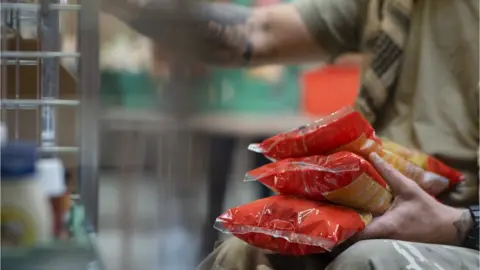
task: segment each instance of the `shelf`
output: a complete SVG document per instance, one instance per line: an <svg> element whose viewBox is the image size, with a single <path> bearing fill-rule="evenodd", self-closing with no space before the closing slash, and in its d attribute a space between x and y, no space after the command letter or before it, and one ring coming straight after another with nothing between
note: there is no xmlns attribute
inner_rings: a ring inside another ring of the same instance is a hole
<svg viewBox="0 0 480 270"><path fill-rule="evenodd" d="M103 126L109 129L116 130L157 131L166 131L175 127L185 127L193 131L212 134L232 135L239 137L251 137L270 136L277 133L290 130L302 125L310 123L320 118L320 116L312 116L297 114L270 114L248 113L202 113L190 116L184 123L179 123L170 115L153 110L138 110L118 109L108 109L101 117Z"/></svg>
<svg viewBox="0 0 480 270"><path fill-rule="evenodd" d="M96 270L103 270L101 263L98 259L96 253L93 248L87 246L75 245L66 243L60 244L58 243L51 246L46 246L29 249L10 249L2 248L2 254L1 258L2 264L2 268L6 269L25 270L29 270L33 269L38 270L71 270L75 269Z"/></svg>
<svg viewBox="0 0 480 270"><path fill-rule="evenodd" d="M37 4L21 3L1 3L0 5L0 9L7 10L22 10L33 11L37 11L41 9L41 5ZM69 11L78 11L82 8L81 7L80 5L68 4L50 4L49 7L50 10Z"/></svg>
<svg viewBox="0 0 480 270"><path fill-rule="evenodd" d="M1 55L0 56L2 58L76 58L80 57L80 53L70 52L63 52L41 51L2 51Z"/></svg>
<svg viewBox="0 0 480 270"><path fill-rule="evenodd" d="M80 150L78 147L70 146L40 146L37 150L43 153L70 153L75 154L80 152Z"/></svg>
<svg viewBox="0 0 480 270"><path fill-rule="evenodd" d="M84 228L84 210L83 206L74 204L71 211L70 230L73 234L73 239L69 241L58 241L53 243L30 248L20 247L10 248L2 247L1 252L2 269L29 270L33 269L38 270L103 270L104 267L97 251L94 234L88 234Z"/></svg>
<svg viewBox="0 0 480 270"><path fill-rule="evenodd" d="M79 106L81 103L77 100L69 100L53 99L49 99L43 98L45 99L4 99L0 100L0 106L3 108L10 109L29 108L43 106Z"/></svg>

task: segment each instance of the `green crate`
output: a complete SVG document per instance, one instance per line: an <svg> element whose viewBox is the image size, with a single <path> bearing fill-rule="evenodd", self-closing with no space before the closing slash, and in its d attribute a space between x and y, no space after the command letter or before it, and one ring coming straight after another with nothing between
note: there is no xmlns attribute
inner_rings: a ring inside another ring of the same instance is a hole
<svg viewBox="0 0 480 270"><path fill-rule="evenodd" d="M146 73L134 73L117 71L113 71L103 71L102 73L101 96L103 105L119 105L129 109L145 109L152 108L158 104L158 99L155 81Z"/></svg>
<svg viewBox="0 0 480 270"><path fill-rule="evenodd" d="M249 70L245 69L240 70L228 69L222 69L214 70L211 75L198 92L198 99L200 111L207 112L235 112L262 113L295 112L299 111L299 104L300 100L299 93L298 68L294 67L285 67L282 72L282 79L275 83L271 83L257 77L250 76Z"/></svg>

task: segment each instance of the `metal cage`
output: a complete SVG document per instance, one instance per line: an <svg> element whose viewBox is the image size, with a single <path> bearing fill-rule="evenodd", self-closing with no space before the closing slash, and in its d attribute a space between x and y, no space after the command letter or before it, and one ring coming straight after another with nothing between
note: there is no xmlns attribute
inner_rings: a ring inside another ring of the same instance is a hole
<svg viewBox="0 0 480 270"><path fill-rule="evenodd" d="M98 196L97 168L99 91L100 85L98 61L99 48L98 35L98 1L84 0L80 4L69 1L49 0L26 1L22 0L2 0L0 5L2 28L0 59L1 57L0 88L1 121L8 127L10 140L35 140L42 155L59 157L63 160L68 160L72 164L67 167L73 175L75 190L72 199L79 198L85 207L87 231L95 231L97 222ZM69 52L62 51L61 16L67 13L72 14L76 19L76 34L77 46L76 50ZM61 64L62 59L67 59L76 64L76 68L68 70Z"/></svg>

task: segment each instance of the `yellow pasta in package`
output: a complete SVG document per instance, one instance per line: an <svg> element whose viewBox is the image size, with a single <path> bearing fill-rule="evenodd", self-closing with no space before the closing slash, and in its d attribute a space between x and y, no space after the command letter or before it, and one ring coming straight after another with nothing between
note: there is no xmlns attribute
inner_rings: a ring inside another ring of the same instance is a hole
<svg viewBox="0 0 480 270"><path fill-rule="evenodd" d="M349 151L359 155L367 159L370 153L375 152L383 159L404 175L415 181L420 187L433 196L437 195L449 188L449 186L456 182L447 177L437 173L439 170L432 171L425 169L421 166L413 162L409 159L405 157L404 153L399 154L386 148L381 140L374 140L363 135L362 136L336 150L337 151Z"/></svg>
<svg viewBox="0 0 480 270"><path fill-rule="evenodd" d="M450 167L439 160L427 154L417 150L410 149L396 143L385 138L382 138L383 148L401 157L422 168L426 170L437 174L445 177L449 179L450 185L454 185L464 180L464 177L462 173Z"/></svg>

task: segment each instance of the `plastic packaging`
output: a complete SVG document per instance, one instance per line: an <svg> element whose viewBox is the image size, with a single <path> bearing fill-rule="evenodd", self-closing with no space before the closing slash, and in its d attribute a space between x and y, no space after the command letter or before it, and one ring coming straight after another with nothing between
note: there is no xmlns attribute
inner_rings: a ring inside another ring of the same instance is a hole
<svg viewBox="0 0 480 270"><path fill-rule="evenodd" d="M420 151L409 149L401 145L395 143L387 139L382 139L383 145L385 149L409 161L426 170L448 178L450 185L454 185L459 183L464 180L464 175L460 172L450 167L434 157Z"/></svg>
<svg viewBox="0 0 480 270"><path fill-rule="evenodd" d="M265 140L259 144L250 144L249 150L263 154L268 158L274 160L279 160L287 158L295 158L329 153L353 141L363 135L381 143L379 139L375 137L374 130L364 117L358 112L349 107L345 107L338 111L311 124L300 127L291 131L279 134Z"/></svg>
<svg viewBox="0 0 480 270"><path fill-rule="evenodd" d="M281 194L296 196L315 201L327 200L340 205L378 214L384 213L390 206L393 197L387 184L370 163L361 157L349 152L338 152L328 156L316 156L286 159L268 164L248 172L245 181L257 180L271 189Z"/></svg>
<svg viewBox="0 0 480 270"><path fill-rule="evenodd" d="M369 154L373 152L377 153L381 157L388 163L407 177L411 178L413 180L428 193L435 196L446 190L449 186L450 182L447 178L432 172L426 171L420 167L410 162L398 155L387 150L380 144L376 141L363 135L350 143L338 148L337 151L349 151L357 154L365 158L368 158Z"/></svg>
<svg viewBox="0 0 480 270"><path fill-rule="evenodd" d="M15 142L17 143L8 143L1 148L1 228L2 246L31 246L47 242L51 240L53 235L52 214L48 199L40 187L39 183L35 177L36 169L35 165L37 158L36 149L35 145Z"/></svg>
<svg viewBox="0 0 480 270"><path fill-rule="evenodd" d="M372 215L367 213L360 213L350 209L282 195L278 195L258 200L229 210L217 218L215 228L223 232L229 232L240 239L254 246L284 255L305 255L329 251L366 227L372 221Z"/></svg>
<svg viewBox="0 0 480 270"><path fill-rule="evenodd" d="M382 141L376 136L373 128L361 114L350 107L345 107L327 117L321 119L312 124L304 126L288 132L279 134L265 140L259 144L253 144L249 146L249 150L263 154L268 158L272 160L280 160L288 158L294 158L318 155L324 155L341 151L345 151L352 152L367 159L370 153L375 152L404 175L412 179L420 185L424 190L433 195L437 195L446 190L451 184L448 178L430 171L426 171L422 168L391 152L384 149L382 145Z"/></svg>
<svg viewBox="0 0 480 270"><path fill-rule="evenodd" d="M296 196L315 201L327 200L340 205L378 214L385 212L391 206L392 196L386 183L370 163L361 157L349 152L338 152L328 156L315 156L286 159L268 164L248 172L245 179L247 181L257 180L271 189L281 194Z"/></svg>

